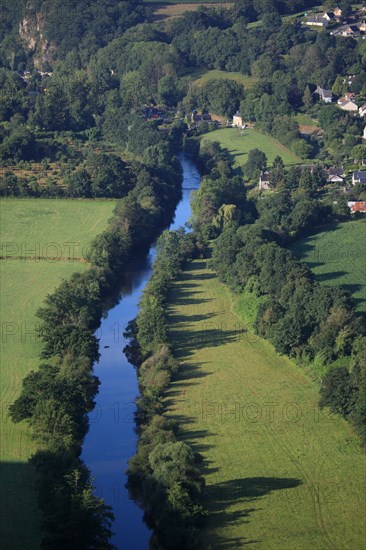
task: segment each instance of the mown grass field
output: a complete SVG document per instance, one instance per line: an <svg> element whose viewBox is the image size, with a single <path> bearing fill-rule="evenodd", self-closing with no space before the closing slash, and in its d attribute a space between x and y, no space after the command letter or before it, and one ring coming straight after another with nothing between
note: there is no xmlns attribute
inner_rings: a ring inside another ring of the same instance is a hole
<svg viewBox="0 0 366 550"><path fill-rule="evenodd" d="M236 166L241 166L245 165L249 151L252 149L258 148L266 154L270 165L277 155L281 156L286 165L301 163L301 159L299 158L287 148L275 139L259 132L253 129L247 129L242 131L237 128L225 128L204 134L201 138L219 142L223 147L228 149L234 160Z"/></svg>
<svg viewBox="0 0 366 550"><path fill-rule="evenodd" d="M191 71L186 74L194 79L194 86L204 86L209 80L222 79L228 79L233 80L243 85L247 89L253 86L257 81L256 77L241 74L236 72L228 72L220 70L213 70L198 69Z"/></svg>
<svg viewBox="0 0 366 550"><path fill-rule="evenodd" d="M13 199L9 198L0 200L0 213L1 255L26 257L35 256L63 258L69 258L69 250L75 259L83 257L83 249L87 247L95 235L99 234L106 227L106 223L111 216L116 202L112 200L76 200L54 199Z"/></svg>
<svg viewBox="0 0 366 550"><path fill-rule="evenodd" d="M245 547L261 550L284 550L333 549L356 550L365 546L364 500L366 461L349 426L342 420L318 409L318 388L304 373L289 360L278 355L269 343L249 333L234 312L236 305L228 290L206 269L204 260L196 260L188 266L175 284L169 305L170 338L181 366L178 378L170 387L165 400L167 414L179 421L184 439L203 455L207 490L206 505L209 515L204 528L204 539L215 549L231 549Z"/></svg>
<svg viewBox="0 0 366 550"><path fill-rule="evenodd" d="M68 278L74 272L86 269L87 265L79 261L55 261L30 259L31 253L27 260L15 259L0 260L1 362L1 400L0 481L1 493L0 516L0 534L3 549L25 548L40 549L40 531L34 483L34 473L27 461L36 449L25 424L12 424L6 409L19 395L24 377L30 370L36 369L40 362L38 358L41 346L39 339L33 334L37 324L35 314L47 294L53 291L63 278ZM1 201L1 225L2 243L10 242L16 245L26 242L29 251L38 241L41 247L51 242L61 243L78 242L85 246L106 227L114 205L114 201L80 201L31 199L7 200Z"/></svg>
<svg viewBox="0 0 366 550"><path fill-rule="evenodd" d="M325 285L341 285L352 293L358 311L366 315L366 219L360 219L339 224L321 232L296 242L292 247L293 252L310 267L320 282Z"/></svg>

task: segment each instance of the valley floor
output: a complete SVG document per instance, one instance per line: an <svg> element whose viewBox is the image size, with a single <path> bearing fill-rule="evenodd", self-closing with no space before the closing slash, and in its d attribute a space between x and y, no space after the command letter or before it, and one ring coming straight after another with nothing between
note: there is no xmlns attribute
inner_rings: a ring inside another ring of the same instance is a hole
<svg viewBox="0 0 366 550"><path fill-rule="evenodd" d="M247 331L235 313L235 300L207 267L203 259L190 263L174 286L169 309L170 338L181 366L179 378L171 386L165 401L168 414L180 422L183 430L182 437L204 456L204 473L207 484L207 507L209 514L204 530L204 539L215 549L248 547L266 550L275 549L339 549L356 550L364 547L366 540L364 513L366 472L365 459L349 426L342 420L318 409L318 387L292 361L278 355L270 344Z"/></svg>

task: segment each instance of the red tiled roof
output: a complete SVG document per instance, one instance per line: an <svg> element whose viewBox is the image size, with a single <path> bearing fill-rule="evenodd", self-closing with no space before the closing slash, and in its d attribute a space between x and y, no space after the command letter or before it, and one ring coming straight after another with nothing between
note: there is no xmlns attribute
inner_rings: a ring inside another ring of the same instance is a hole
<svg viewBox="0 0 366 550"><path fill-rule="evenodd" d="M351 205L351 211L354 212L359 212L366 213L366 201L355 201L355 203Z"/></svg>

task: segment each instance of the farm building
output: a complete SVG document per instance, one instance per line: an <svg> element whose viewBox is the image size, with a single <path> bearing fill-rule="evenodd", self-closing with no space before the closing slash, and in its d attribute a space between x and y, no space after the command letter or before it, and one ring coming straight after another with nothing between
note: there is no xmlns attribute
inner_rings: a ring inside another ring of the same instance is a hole
<svg viewBox="0 0 366 550"><path fill-rule="evenodd" d="M351 211L351 213L357 213L357 212L366 214L366 201L349 201L347 204Z"/></svg>

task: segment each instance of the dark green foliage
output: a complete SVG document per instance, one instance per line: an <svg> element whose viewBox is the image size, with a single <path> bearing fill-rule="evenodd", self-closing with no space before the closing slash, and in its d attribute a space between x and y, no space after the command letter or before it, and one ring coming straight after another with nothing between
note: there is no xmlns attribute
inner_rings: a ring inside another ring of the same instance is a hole
<svg viewBox="0 0 366 550"><path fill-rule="evenodd" d="M42 548L60 550L65 547L75 550L81 549L100 548L108 550L113 550L114 546L110 544L112 522L114 518L110 507L105 504L103 500L94 495L94 487L90 477L90 473L83 462L71 454L64 451L54 452L47 450L38 452L30 459L38 474L38 482L39 502L43 515L42 527L46 535L42 543Z"/></svg>
<svg viewBox="0 0 366 550"><path fill-rule="evenodd" d="M263 152L258 149L254 149L249 151L247 161L245 165L245 173L249 180L259 178L259 173L267 167L267 157Z"/></svg>
<svg viewBox="0 0 366 550"><path fill-rule="evenodd" d="M352 395L352 387L350 381L350 373L346 367L342 367L338 368L333 368L328 371L323 380L320 392L320 407L329 407L332 412L340 414L345 417L349 414Z"/></svg>
<svg viewBox="0 0 366 550"><path fill-rule="evenodd" d="M193 452L189 445L178 441L176 437L177 426L163 417L162 398L173 376L178 371L178 366L167 344L166 317L166 302L172 283L186 260L194 255L194 245L191 235L185 235L184 229L163 233L157 242L157 257L154 264L154 272L144 291L137 320L131 324L127 332L133 337L129 347L129 355L137 362L139 385L141 395L137 400L138 409L136 415L140 435L137 454L129 461L128 475L129 479L128 485L131 495L140 502L145 512L147 522L154 531L152 545L161 548L202 548L202 542L199 537L197 528L205 515L201 504L204 482L199 469L200 457Z"/></svg>
<svg viewBox="0 0 366 550"><path fill-rule="evenodd" d="M203 178L200 188L192 194L192 203L193 225L196 232L204 242L217 235L222 227L239 222L244 218L246 208L246 191L240 170L234 171L233 162L225 151L216 143L202 141L197 156L197 160L204 174L210 174Z"/></svg>

